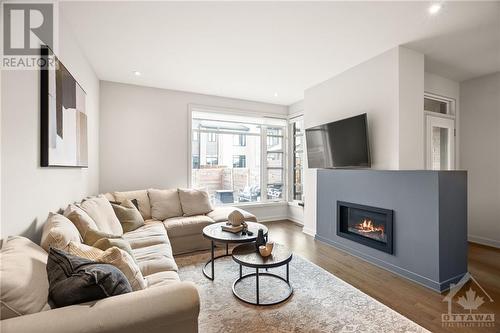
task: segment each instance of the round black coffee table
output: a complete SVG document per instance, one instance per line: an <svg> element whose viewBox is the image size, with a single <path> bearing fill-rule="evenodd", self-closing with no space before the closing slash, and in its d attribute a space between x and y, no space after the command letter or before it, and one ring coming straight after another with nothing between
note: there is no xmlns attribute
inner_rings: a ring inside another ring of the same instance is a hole
<svg viewBox="0 0 500 333"><path fill-rule="evenodd" d="M229 243L248 243L253 242L256 240L259 229L263 229L264 235L267 241L268 228L265 225L253 222L246 222L248 226L248 230L254 234L252 235L242 235L241 232L237 233L232 233L227 231L223 231L221 227L227 223L225 222L219 222L206 226L203 230L203 236L211 241L211 258L203 267L203 272L204 276L213 281L215 277L214 264L215 260L224 257L229 256ZM215 249L215 243L226 243L226 253L215 257L214 253ZM211 276L206 271L206 267L211 263Z"/></svg>
<svg viewBox="0 0 500 333"><path fill-rule="evenodd" d="M278 304L287 300L293 294L293 289L289 281L289 263L292 259L292 254L285 246L275 243L271 256L266 257L262 257L258 251L257 253L254 242L249 244L243 244L238 246L233 249L232 254L233 260L240 265L239 272L239 278L234 281L232 288L233 294L240 300L249 304L265 306ZM259 297L259 277L263 275L279 279L285 282L288 288L287 294L281 299L271 302L261 303ZM256 277L256 302L246 299L238 294L236 290L236 285L243 280L254 276ZM286 279L276 274L267 272L267 269L281 266L286 265ZM256 272L244 275L242 275L242 266L253 268L255 268ZM259 269L266 269L266 272L259 272Z"/></svg>

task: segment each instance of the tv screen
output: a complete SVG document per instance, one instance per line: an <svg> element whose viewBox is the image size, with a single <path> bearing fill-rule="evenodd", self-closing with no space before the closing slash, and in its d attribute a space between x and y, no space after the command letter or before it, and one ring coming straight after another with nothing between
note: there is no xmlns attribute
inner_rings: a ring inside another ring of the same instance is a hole
<svg viewBox="0 0 500 333"><path fill-rule="evenodd" d="M318 126L306 129L306 140L309 168L332 168L371 167L367 127L367 113L360 115Z"/></svg>

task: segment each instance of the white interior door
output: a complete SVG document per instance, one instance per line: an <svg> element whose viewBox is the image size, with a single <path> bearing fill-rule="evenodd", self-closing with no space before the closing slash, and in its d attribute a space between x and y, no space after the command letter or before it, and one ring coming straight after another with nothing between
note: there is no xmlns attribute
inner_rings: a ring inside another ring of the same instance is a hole
<svg viewBox="0 0 500 333"><path fill-rule="evenodd" d="M455 121L454 119L430 115L426 115L426 167L430 170L455 170Z"/></svg>

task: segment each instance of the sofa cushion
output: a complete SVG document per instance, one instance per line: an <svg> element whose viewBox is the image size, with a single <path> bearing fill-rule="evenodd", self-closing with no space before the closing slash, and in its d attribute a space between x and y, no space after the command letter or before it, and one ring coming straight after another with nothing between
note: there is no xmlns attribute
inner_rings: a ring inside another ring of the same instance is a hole
<svg viewBox="0 0 500 333"><path fill-rule="evenodd" d="M44 225L42 235L41 241L41 245L44 250L48 252L50 247L54 247L58 249L65 250L67 247L70 241L81 243L81 237L79 231L71 221L61 214L50 213Z"/></svg>
<svg viewBox="0 0 500 333"><path fill-rule="evenodd" d="M10 237L3 241L3 246L0 252L0 319L2 320L22 315L35 313L51 309L47 303L48 291L49 286L46 272L47 254L42 248L26 238L18 236L16 237Z"/></svg>
<svg viewBox="0 0 500 333"><path fill-rule="evenodd" d="M178 189L179 196L184 216L189 216L206 214L212 211L213 209L210 201L210 197L207 191L194 189Z"/></svg>
<svg viewBox="0 0 500 333"><path fill-rule="evenodd" d="M96 224L92 218L81 208L74 204L70 204L64 212L64 216L71 220L76 227L80 233L81 236L84 240L86 232L90 229L97 230L98 228Z"/></svg>
<svg viewBox="0 0 500 333"><path fill-rule="evenodd" d="M215 222L209 217L205 215L196 215L198 216L179 217L167 219L163 222L168 233L169 237L176 237L197 234L201 234L204 227Z"/></svg>
<svg viewBox="0 0 500 333"><path fill-rule="evenodd" d="M215 207L214 210L208 213L207 216L214 220L216 222L223 222L228 220L228 215L234 211L234 210L238 210L239 211L243 214L245 221L257 222L257 220L256 216L242 209L237 208L233 207L228 207L224 206L226 207Z"/></svg>
<svg viewBox="0 0 500 333"><path fill-rule="evenodd" d="M123 232L128 232L136 229L144 225L144 220L141 214L134 204L133 204L131 200L127 199L119 204L111 203L111 204L116 215L122 226Z"/></svg>
<svg viewBox="0 0 500 333"><path fill-rule="evenodd" d="M133 248L133 252L140 269L144 276L150 275L158 272L167 271L177 271L178 268L173 257L171 248L170 244L158 244L134 249Z"/></svg>
<svg viewBox="0 0 500 333"><path fill-rule="evenodd" d="M95 223L100 231L115 235L122 235L123 231L122 227L110 203L103 195L99 195L99 196L86 199L83 200L80 206L92 219Z"/></svg>
<svg viewBox="0 0 500 333"><path fill-rule="evenodd" d="M158 220L162 220L173 217L182 216L183 212L180 201L179 196L177 189L169 189L165 190L149 189L148 192L151 204L151 215L154 219Z"/></svg>
<svg viewBox="0 0 500 333"><path fill-rule="evenodd" d="M143 226L133 231L124 234L123 238L128 241L132 249L140 248L160 244L170 244L165 227L160 221L146 223L144 226Z"/></svg>
<svg viewBox="0 0 500 333"><path fill-rule="evenodd" d="M137 191L113 192L116 202L122 202L127 199L131 200L136 199L138 203L141 214L145 220L151 219L151 207L149 198L147 190L135 190Z"/></svg>
<svg viewBox="0 0 500 333"><path fill-rule="evenodd" d="M180 279L178 273L174 271L165 271L161 272L155 273L145 277L147 281L148 288L162 286L174 283L180 282Z"/></svg>
<svg viewBox="0 0 500 333"><path fill-rule="evenodd" d="M51 248L49 254L47 265L46 267L49 281L49 303L55 307L60 307L92 301L111 296L123 294L132 291L130 284L123 273L117 268L112 265L106 264L99 264L91 260L71 255L63 251Z"/></svg>

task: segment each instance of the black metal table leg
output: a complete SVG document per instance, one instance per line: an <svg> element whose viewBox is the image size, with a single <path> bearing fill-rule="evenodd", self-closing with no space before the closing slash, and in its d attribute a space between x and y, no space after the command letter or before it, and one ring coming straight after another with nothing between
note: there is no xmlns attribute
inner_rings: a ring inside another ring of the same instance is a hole
<svg viewBox="0 0 500 333"><path fill-rule="evenodd" d="M286 282L289 283L289 263L287 263L286 266Z"/></svg>
<svg viewBox="0 0 500 333"><path fill-rule="evenodd" d="M214 280L215 276L214 267L214 258L215 246L214 241L211 241L211 276L212 274L211 280Z"/></svg>
<svg viewBox="0 0 500 333"><path fill-rule="evenodd" d="M205 277L213 281L215 278L215 261L220 258L226 257L232 255L229 252L228 243L226 243L226 253L218 256L215 256L215 247L216 249L215 243L212 239L211 242L211 259L204 264L202 271ZM207 269L208 264L211 268L211 274L208 274Z"/></svg>
<svg viewBox="0 0 500 333"><path fill-rule="evenodd" d="M259 299L259 270L260 269L256 268L256 304L258 305L260 304Z"/></svg>

